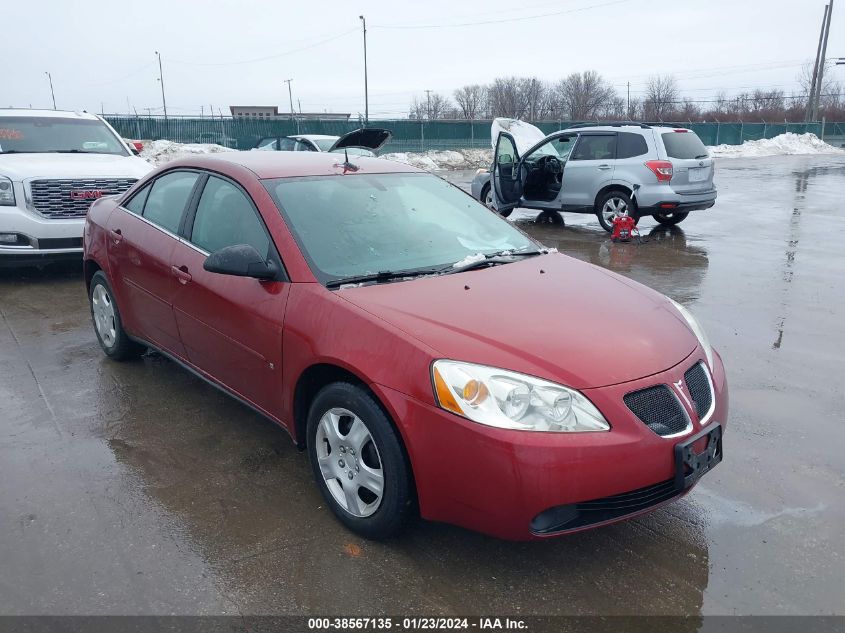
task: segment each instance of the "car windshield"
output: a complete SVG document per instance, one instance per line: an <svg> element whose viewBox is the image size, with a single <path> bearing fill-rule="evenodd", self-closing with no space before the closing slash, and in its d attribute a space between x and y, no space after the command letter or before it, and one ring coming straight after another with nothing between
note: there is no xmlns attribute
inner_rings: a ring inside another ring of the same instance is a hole
<svg viewBox="0 0 845 633"><path fill-rule="evenodd" d="M313 143L317 145L320 150L325 152L330 150L335 143L336 143L338 139L336 136L332 138L322 139L311 139Z"/></svg>
<svg viewBox="0 0 845 633"><path fill-rule="evenodd" d="M69 152L129 155L128 151L120 141L102 121L98 120L26 116L28 117L0 117L0 152L42 153L47 152Z"/></svg>
<svg viewBox="0 0 845 633"><path fill-rule="evenodd" d="M504 220L460 190L436 176L425 174L393 173L275 179L264 183L280 210L316 277L323 283L345 278L388 272L445 268L478 254L490 255L507 251L517 252L536 251L539 246Z"/></svg>

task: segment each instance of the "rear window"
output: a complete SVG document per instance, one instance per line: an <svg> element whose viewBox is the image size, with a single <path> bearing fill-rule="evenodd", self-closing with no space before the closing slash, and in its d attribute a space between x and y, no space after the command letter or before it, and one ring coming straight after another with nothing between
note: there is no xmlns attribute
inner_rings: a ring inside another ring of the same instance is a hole
<svg viewBox="0 0 845 633"><path fill-rule="evenodd" d="M646 154L648 153L648 147L646 142L642 135L628 132L619 132L617 136L617 159L621 159L630 158Z"/></svg>
<svg viewBox="0 0 845 633"><path fill-rule="evenodd" d="M679 159L691 159L704 158L708 156L706 148L697 135L693 132L667 132L662 134L663 141L668 157Z"/></svg>

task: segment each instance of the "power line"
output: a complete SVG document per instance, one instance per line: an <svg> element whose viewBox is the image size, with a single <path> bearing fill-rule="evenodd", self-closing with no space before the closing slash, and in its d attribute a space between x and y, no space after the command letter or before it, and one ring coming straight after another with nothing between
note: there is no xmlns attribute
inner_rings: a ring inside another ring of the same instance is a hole
<svg viewBox="0 0 845 633"><path fill-rule="evenodd" d="M632 0L610 0L610 1L577 8L558 11L528 16L523 16L491 20L485 20L447 24L449 23L433 24L409 25L396 24L392 25L375 25L370 28L388 29L426 29L455 28L525 21L561 15L575 13L629 2Z"/></svg>

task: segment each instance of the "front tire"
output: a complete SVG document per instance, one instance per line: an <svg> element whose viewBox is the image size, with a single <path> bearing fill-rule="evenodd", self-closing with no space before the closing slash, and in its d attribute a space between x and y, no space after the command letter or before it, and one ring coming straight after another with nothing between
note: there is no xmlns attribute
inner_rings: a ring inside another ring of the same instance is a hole
<svg viewBox="0 0 845 633"><path fill-rule="evenodd" d="M639 218L636 207L629 195L619 190L611 190L603 195L598 201L596 205L596 215L599 222L603 229L608 232L612 232L613 226L613 219L626 210L630 216L634 218L635 224L639 222Z"/></svg>
<svg viewBox="0 0 845 633"><path fill-rule="evenodd" d="M337 518L350 530L368 539L383 539L398 533L409 517L412 499L410 471L398 433L371 394L359 387L348 383L338 382L326 386L318 393L309 410L307 428L308 453L314 475L322 495Z"/></svg>
<svg viewBox="0 0 845 633"><path fill-rule="evenodd" d="M492 189L489 182L483 186L480 195L480 201L492 211L498 213L501 217L508 218L512 213L513 209L510 209L500 212L495 208Z"/></svg>
<svg viewBox="0 0 845 633"><path fill-rule="evenodd" d="M688 216L689 212L672 212L664 213L662 212L653 214L652 217L659 223L664 226L675 226L684 220Z"/></svg>
<svg viewBox="0 0 845 633"><path fill-rule="evenodd" d="M89 289L89 301L95 333L103 352L109 357L115 360L125 360L139 356L145 351L144 347L131 340L123 328L121 316L112 291L105 274L101 271L97 271L92 278Z"/></svg>

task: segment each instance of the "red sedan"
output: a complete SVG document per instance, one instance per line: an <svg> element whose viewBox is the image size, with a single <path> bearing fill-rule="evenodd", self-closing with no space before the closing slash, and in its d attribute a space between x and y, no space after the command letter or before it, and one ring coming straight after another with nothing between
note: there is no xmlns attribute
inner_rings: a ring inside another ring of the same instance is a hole
<svg viewBox="0 0 845 633"><path fill-rule="evenodd" d="M724 368L695 318L683 306L626 278L546 249L466 194L441 179L399 163L334 154L235 152L168 163L121 196L99 200L90 207L84 234L85 273L96 334L106 356L123 360L153 348L282 426L309 456L320 491L339 520L357 533L374 539L395 533L412 513L508 539L540 538L601 525L649 511L684 494L721 459L728 400Z"/></svg>

